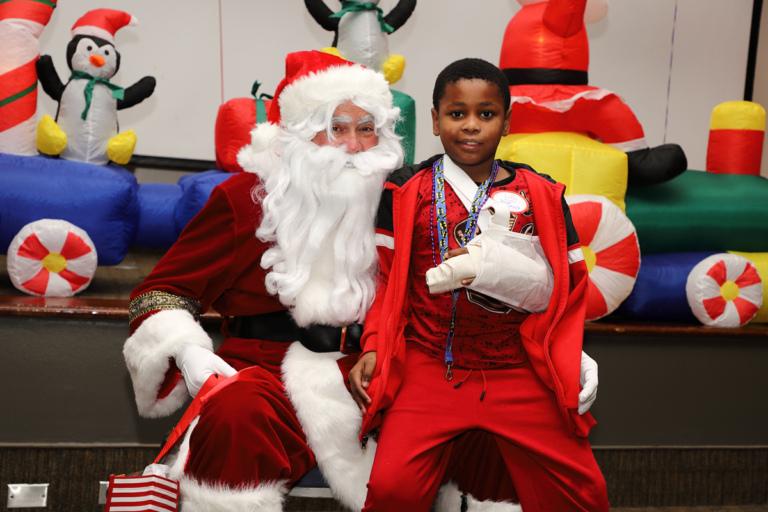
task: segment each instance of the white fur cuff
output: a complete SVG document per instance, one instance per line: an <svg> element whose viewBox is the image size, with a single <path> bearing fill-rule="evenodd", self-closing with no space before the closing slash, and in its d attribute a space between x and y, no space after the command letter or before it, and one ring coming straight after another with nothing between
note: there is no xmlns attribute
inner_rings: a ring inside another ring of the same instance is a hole
<svg viewBox="0 0 768 512"><path fill-rule="evenodd" d="M461 509L461 493L455 483L451 481L440 488L433 505L433 511L438 512L442 512L457 511ZM479 501L471 496L467 496L468 512L523 512L519 503L505 502Z"/></svg>
<svg viewBox="0 0 768 512"><path fill-rule="evenodd" d="M159 312L145 320L137 330L124 343L123 353L132 381L139 414L145 417L160 417L169 415L183 405L190 396L182 379L164 399L158 400L157 396L174 357L184 344L194 344L213 351L213 343L209 336L186 310L170 310Z"/></svg>
<svg viewBox="0 0 768 512"><path fill-rule="evenodd" d="M232 511L245 512L282 512L282 504L287 488L284 482L263 483L255 487L233 489L219 485L206 485L186 477L180 480L180 487L182 503L182 511L187 512L228 512Z"/></svg>
<svg viewBox="0 0 768 512"><path fill-rule="evenodd" d="M363 450L359 441L359 436L362 423L362 415L351 395L347 390L336 360L343 355L339 352L323 353L311 352L299 343L292 343L283 361L282 370L285 387L306 435L308 444L315 454L320 469L333 494L339 501L352 510L359 510L363 507L367 491L367 484L375 452L375 441L370 441L367 449Z"/></svg>

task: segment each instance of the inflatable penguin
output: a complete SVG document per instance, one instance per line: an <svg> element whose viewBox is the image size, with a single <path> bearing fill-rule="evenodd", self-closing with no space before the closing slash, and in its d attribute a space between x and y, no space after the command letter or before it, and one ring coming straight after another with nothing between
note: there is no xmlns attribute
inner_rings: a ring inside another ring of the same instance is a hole
<svg viewBox="0 0 768 512"><path fill-rule="evenodd" d="M588 85L589 46L585 22L599 21L607 12L607 0L518 0L522 7L508 24L503 40L499 66L508 78L512 100L511 133L576 132L599 140L626 153L628 157L628 183L632 186L652 185L670 180L687 169L687 160L681 146L674 144L666 144L652 148L648 147L642 126L628 105L616 94L608 90Z"/></svg>
<svg viewBox="0 0 768 512"><path fill-rule="evenodd" d="M389 83L393 84L401 78L405 64L404 58L400 55L389 55L387 36L401 27L415 10L416 0L400 0L394 8L385 16L378 6L379 0L364 2L341 0L342 8L337 14L330 10L323 0L305 0L306 7L317 23L326 30L333 31L335 35L332 46L335 50L329 51L345 59L384 73Z"/></svg>
<svg viewBox="0 0 768 512"><path fill-rule="evenodd" d="M134 106L150 96L154 91L156 80L152 77L146 76L130 87L122 88L108 81L118 72L120 64L120 54L115 50L114 35L117 30L127 25L137 25L136 19L124 12L110 9L97 9L87 13L72 26L72 39L67 47L67 63L72 73L66 85L62 83L54 67L50 56L44 54L37 62L38 77L45 92L59 104L55 122L50 116L44 116L38 126L37 144L39 152L50 155L58 155L66 159L101 165L106 164L110 161L120 164L128 163L135 147L136 137L132 129L118 135L117 111Z"/></svg>

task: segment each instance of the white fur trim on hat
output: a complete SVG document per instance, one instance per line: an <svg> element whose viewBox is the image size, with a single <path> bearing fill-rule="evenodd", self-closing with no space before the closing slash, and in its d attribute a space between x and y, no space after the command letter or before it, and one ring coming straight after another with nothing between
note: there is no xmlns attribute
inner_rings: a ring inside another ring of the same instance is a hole
<svg viewBox="0 0 768 512"><path fill-rule="evenodd" d="M190 313L183 310L168 310L158 312L146 319L124 344L123 353L132 381L139 414L145 417L160 417L169 415L183 405L189 397L183 378L168 395L158 401L157 395L175 356L181 347L187 344L194 344L213 351L213 341Z"/></svg>
<svg viewBox="0 0 768 512"><path fill-rule="evenodd" d="M328 68L319 73L311 73L291 83L284 88L278 97L281 120L281 124L289 126L303 121L321 106L333 102L339 103L357 98L365 98L390 107L394 101L386 80L382 74L358 65L342 65Z"/></svg>
<svg viewBox="0 0 768 512"><path fill-rule="evenodd" d="M246 171L254 173L263 171L267 172L280 167L279 156L273 152L268 150L270 142L280 135L281 129L278 125L267 122L257 124L251 132L251 143L242 147L237 154L237 160L239 165Z"/></svg>
<svg viewBox="0 0 768 512"><path fill-rule="evenodd" d="M283 500L287 490L286 482L262 483L255 487L246 487L234 489L219 485L208 485L184 476L180 481L180 488L183 512L281 512Z"/></svg>
<svg viewBox="0 0 768 512"><path fill-rule="evenodd" d="M138 25L138 19L123 11L112 9L101 8L89 11L76 21L71 30L71 34L73 38L78 35L93 36L98 37L107 41L114 45L114 34L121 28L128 26L134 26Z"/></svg>

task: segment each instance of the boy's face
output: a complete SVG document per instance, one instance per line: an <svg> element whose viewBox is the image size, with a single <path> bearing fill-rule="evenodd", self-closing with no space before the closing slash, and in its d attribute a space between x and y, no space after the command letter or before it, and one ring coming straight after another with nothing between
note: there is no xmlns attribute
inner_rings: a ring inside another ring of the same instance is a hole
<svg viewBox="0 0 768 512"><path fill-rule="evenodd" d="M463 80L447 85L443 96L438 103L439 110L432 109L433 133L440 138L446 154L463 170L477 181L482 181L489 175L500 138L509 133L510 111L505 112L503 100L496 85L479 79Z"/></svg>

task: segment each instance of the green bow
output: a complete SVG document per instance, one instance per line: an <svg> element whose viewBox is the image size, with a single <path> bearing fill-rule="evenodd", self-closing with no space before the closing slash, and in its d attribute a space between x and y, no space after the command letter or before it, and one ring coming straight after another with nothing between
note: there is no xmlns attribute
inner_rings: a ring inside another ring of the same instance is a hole
<svg viewBox="0 0 768 512"><path fill-rule="evenodd" d="M382 32L389 34L394 32L394 28L385 22L382 9L375 4L370 2L360 2L352 0L341 0L342 9L338 12L330 16L332 18L340 18L345 14L349 12L372 11L378 11L378 19Z"/></svg>
<svg viewBox="0 0 768 512"><path fill-rule="evenodd" d="M85 108L81 115L81 119L85 120L91 104L94 88L96 83L102 84L111 90L112 90L112 97L119 100L124 99L124 88L110 83L108 79L94 77L87 73L80 71L73 71L70 77L70 80L77 79L86 79L88 82L85 88L84 93L86 104Z"/></svg>

